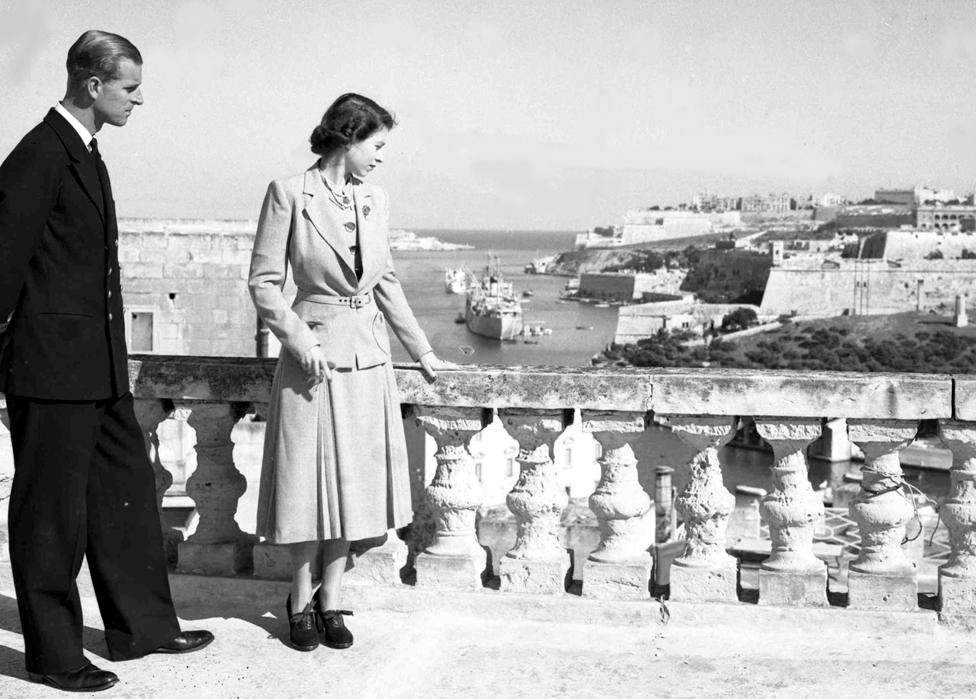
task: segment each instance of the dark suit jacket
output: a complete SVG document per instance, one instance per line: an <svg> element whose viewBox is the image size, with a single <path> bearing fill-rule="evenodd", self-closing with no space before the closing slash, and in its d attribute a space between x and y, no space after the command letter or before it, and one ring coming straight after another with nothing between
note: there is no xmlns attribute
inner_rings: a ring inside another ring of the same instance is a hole
<svg viewBox="0 0 976 699"><path fill-rule="evenodd" d="M28 397L59 400L98 400L121 395L129 390L118 255L118 236L114 203L106 180L107 196L103 196L94 157L68 122L52 108L40 124L28 133L0 166L0 324L12 314L0 360L0 392Z"/></svg>

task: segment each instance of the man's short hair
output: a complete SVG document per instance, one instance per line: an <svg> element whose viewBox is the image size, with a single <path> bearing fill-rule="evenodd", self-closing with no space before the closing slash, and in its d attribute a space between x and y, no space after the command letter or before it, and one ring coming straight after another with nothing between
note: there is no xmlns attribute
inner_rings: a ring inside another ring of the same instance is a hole
<svg viewBox="0 0 976 699"><path fill-rule="evenodd" d="M69 84L75 86L83 83L91 77L96 76L105 81L117 78L120 62L126 58L138 65L142 65L142 56L136 47L125 38L112 33L96 30L90 30L83 33L69 49L66 63Z"/></svg>

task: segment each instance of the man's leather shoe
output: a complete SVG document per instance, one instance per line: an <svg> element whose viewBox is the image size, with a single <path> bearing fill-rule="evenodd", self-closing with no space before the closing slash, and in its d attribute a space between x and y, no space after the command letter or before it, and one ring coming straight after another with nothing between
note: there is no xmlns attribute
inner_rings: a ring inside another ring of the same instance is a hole
<svg viewBox="0 0 976 699"><path fill-rule="evenodd" d="M182 632L169 642L160 646L151 652L153 653L176 654L192 652L203 648L210 644L214 639L214 635L209 631L201 630L195 631L186 631Z"/></svg>
<svg viewBox="0 0 976 699"><path fill-rule="evenodd" d="M119 679L113 672L103 671L90 663L80 668L71 672L46 674L36 673L28 673L29 679L35 682L46 684L63 691L84 692L92 692L106 690L118 683Z"/></svg>

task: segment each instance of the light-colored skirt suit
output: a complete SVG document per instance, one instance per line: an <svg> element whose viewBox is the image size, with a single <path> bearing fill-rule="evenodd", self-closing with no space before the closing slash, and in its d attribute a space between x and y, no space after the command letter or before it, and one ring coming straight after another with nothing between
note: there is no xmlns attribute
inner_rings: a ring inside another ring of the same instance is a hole
<svg viewBox="0 0 976 699"><path fill-rule="evenodd" d="M277 544L340 538L355 540L381 536L389 529L407 525L412 518L408 465L398 395L391 363L387 322L415 360L431 348L411 311L393 269L388 240L388 197L382 189L363 183L354 183L353 211L342 211L332 200L315 165L300 176L271 182L262 208L251 262L249 288L259 316L282 343L271 392L258 503L257 534ZM332 380L315 384L306 379L298 358L317 343L334 368ZM282 292L289 266L299 292L291 305ZM357 276L350 244L357 231L362 274Z"/></svg>

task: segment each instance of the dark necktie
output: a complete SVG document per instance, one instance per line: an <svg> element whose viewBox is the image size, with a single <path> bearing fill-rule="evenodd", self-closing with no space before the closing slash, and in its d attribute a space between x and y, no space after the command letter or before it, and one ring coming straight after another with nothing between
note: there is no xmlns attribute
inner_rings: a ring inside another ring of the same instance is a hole
<svg viewBox="0 0 976 699"><path fill-rule="evenodd" d="M100 184L103 202L103 208L106 218L110 215L110 204L112 201L111 188L107 169L100 155L98 148L97 139L92 138L91 143L91 151L94 161Z"/></svg>

